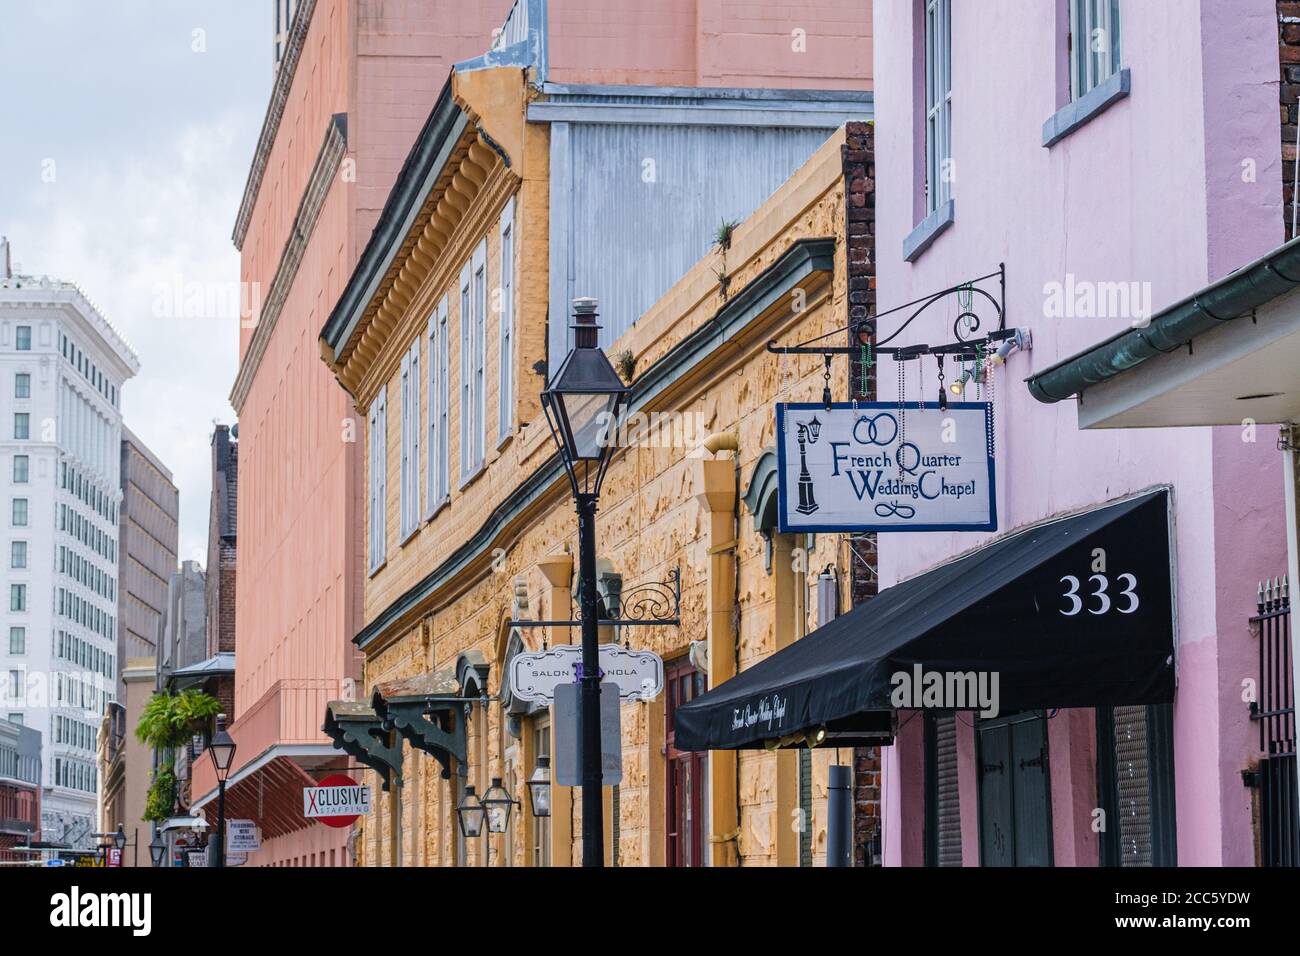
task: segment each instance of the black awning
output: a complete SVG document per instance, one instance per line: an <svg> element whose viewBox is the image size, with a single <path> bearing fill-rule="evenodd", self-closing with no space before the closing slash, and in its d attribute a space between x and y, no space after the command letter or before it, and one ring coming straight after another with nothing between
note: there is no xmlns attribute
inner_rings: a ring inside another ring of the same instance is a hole
<svg viewBox="0 0 1300 956"><path fill-rule="evenodd" d="M1175 688L1168 491L1159 490L1085 513L1030 527L898 584L675 711L675 743L682 750L731 749L760 746L824 726L834 736L879 733L882 713L901 708L895 690L929 674L997 674L997 708L1002 712L1029 709L1171 702Z"/></svg>

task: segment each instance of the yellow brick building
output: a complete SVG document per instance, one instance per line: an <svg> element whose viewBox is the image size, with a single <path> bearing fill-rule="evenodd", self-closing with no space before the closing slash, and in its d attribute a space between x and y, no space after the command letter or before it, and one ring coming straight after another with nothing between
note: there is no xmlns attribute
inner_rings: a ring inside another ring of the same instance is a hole
<svg viewBox="0 0 1300 956"><path fill-rule="evenodd" d="M454 73L389 201L368 250L322 334L322 355L355 401L369 451L367 471L365 626L355 641L365 656L365 685L352 712L342 703L330 717L356 721L402 757L365 774L376 796L373 813L362 820L357 860L366 865L575 865L581 860L579 795L556 785L550 818L532 817L525 782L552 741L548 712L510 700L502 681L513 653L578 640L577 628L512 628L511 621L572 619L577 525L572 499L540 406L549 324L568 319L548 313L551 227L550 128L527 120L531 91L517 69ZM600 567L627 590L680 573L681 625L611 629L602 638L654 651L668 662L672 689L714 686L816 626L818 592L847 604L850 551L840 536L799 537L775 533L774 402L821 400L825 368L819 356L779 357L766 351L768 341L810 338L846 326L849 294L843 128L832 136L761 206L733 229L606 350L631 382L632 442L615 452L602 493L596 532ZM799 865L819 860L824 850L826 766L853 760L849 750L716 752L692 757L671 751L668 690L651 703L623 703L623 783L605 790L607 862L621 864ZM444 729L464 730L463 759L431 759L369 705L391 699L430 701ZM484 792L499 777L518 802L507 833L468 839L459 836L455 808L464 784ZM841 357L831 371L840 400L848 372Z"/></svg>

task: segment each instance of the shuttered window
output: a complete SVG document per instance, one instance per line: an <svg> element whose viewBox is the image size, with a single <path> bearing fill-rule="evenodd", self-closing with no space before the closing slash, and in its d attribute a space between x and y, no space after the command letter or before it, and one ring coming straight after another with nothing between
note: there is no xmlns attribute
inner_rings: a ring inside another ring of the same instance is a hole
<svg viewBox="0 0 1300 956"><path fill-rule="evenodd" d="M954 715L927 714L925 728L926 764L926 866L961 867L963 862L957 759L956 720Z"/></svg>
<svg viewBox="0 0 1300 956"><path fill-rule="evenodd" d="M378 569L386 559L386 480L387 458L386 385L371 405L368 421L368 445L369 457L368 480L368 518L369 567L372 572Z"/></svg>
<svg viewBox="0 0 1300 956"><path fill-rule="evenodd" d="M514 294L515 248L514 200L513 196L507 203L502 215L500 229L500 249L501 253L498 332L499 354L498 372L499 378L498 403L498 443L503 442L513 432L514 410L514 392L513 385L514 363Z"/></svg>
<svg viewBox="0 0 1300 956"><path fill-rule="evenodd" d="M430 515L448 499L450 486L449 476L448 423L450 396L448 320L448 298L444 295L430 319L426 333L427 344L426 363L428 367L428 417L426 482L427 486L427 507Z"/></svg>
<svg viewBox="0 0 1300 956"><path fill-rule="evenodd" d="M1098 757L1097 771L1100 807L1104 814L1100 843L1101 865L1136 867L1176 865L1176 837L1173 786L1172 716L1170 705L1142 705L1108 708L1097 711Z"/></svg>

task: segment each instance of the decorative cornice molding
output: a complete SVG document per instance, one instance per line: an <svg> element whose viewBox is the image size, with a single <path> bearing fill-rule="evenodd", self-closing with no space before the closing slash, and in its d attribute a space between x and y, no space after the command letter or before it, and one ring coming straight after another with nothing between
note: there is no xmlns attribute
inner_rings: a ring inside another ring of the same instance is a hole
<svg viewBox="0 0 1300 956"><path fill-rule="evenodd" d="M299 0L290 34L286 42L286 50L279 67L244 191L232 237L235 247L242 250L252 213L275 139L315 7L317 0Z"/></svg>
<svg viewBox="0 0 1300 956"><path fill-rule="evenodd" d="M378 301L381 283L385 281L398 251L409 238L414 225L468 125L468 117L452 98L452 83L450 75L407 156L364 250L338 301L320 332L324 357L329 364L337 366L345 362L354 336L355 327Z"/></svg>
<svg viewBox="0 0 1300 956"><path fill-rule="evenodd" d="M490 235L497 214L514 191L518 180L499 164L490 171L488 180L476 195L444 246L431 259L423 244L430 215L442 193L437 189L426 204L410 239L403 245L386 281L387 292L369 312L364 325L359 326L360 340L376 352L363 358L356 348L340 369L339 381L357 400L358 407L367 407L382 386L399 368L403 349L392 347L394 342L408 345L424 327L439 298L438 291L447 289L479 243ZM394 277L411 284L410 302L400 308L392 298ZM392 325L381 331L370 323L386 305L393 320Z"/></svg>
<svg viewBox="0 0 1300 956"><path fill-rule="evenodd" d="M347 114L335 114L327 127L321 147L298 208L289 237L283 251L247 350L242 360L230 397L231 403L237 413L241 411L287 296L297 275L298 269L322 207L347 148Z"/></svg>

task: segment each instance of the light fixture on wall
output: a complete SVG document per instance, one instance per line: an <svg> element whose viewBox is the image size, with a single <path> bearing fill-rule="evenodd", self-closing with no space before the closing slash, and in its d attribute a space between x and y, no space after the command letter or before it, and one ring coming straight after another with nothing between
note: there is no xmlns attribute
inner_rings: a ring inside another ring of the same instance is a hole
<svg viewBox="0 0 1300 956"><path fill-rule="evenodd" d="M504 788L500 777L493 777L489 788L485 793L480 801L486 815L487 830L491 833L504 833L508 831L511 812L517 802L509 794Z"/></svg>
<svg viewBox="0 0 1300 956"><path fill-rule="evenodd" d="M548 756L542 755L536 758L536 767L527 782L531 809L534 817L546 818L551 816L551 775Z"/></svg>
<svg viewBox="0 0 1300 956"><path fill-rule="evenodd" d="M473 785L467 785L460 803L456 809L462 833L467 838L480 836L482 832L486 814L484 806Z"/></svg>

